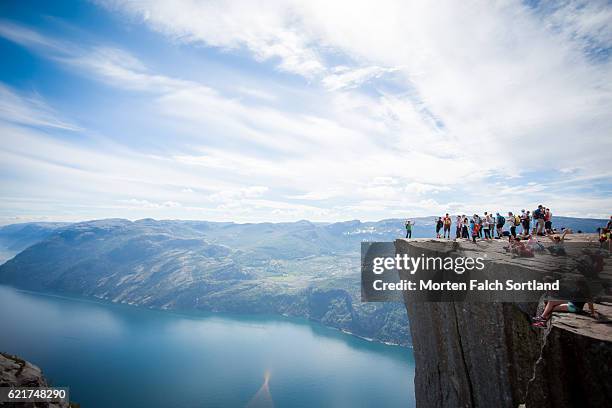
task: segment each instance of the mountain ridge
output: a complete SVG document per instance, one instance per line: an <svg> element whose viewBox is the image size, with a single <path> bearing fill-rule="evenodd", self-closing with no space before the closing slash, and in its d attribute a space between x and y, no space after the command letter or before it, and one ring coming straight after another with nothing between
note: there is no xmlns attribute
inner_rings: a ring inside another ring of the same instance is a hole
<svg viewBox="0 0 612 408"><path fill-rule="evenodd" d="M314 223L302 221L289 223L234 223L201 221L144 219L133 221L122 219L104 219L67 224L37 225L33 229L27 224L0 228L0 244L7 248L32 243L0 266L0 282L24 289L92 297L110 301L160 309L213 311L217 312L281 314L306 318L374 340L409 345L408 320L400 303L361 303L360 298L360 242L365 241L389 241L404 235L403 220L393 219L363 223L357 220L338 223ZM412 233L414 237L432 237L434 217L418 220ZM567 226L581 225L584 230L603 224L603 220L570 220ZM24 231L23 236L17 233L20 228Z"/></svg>

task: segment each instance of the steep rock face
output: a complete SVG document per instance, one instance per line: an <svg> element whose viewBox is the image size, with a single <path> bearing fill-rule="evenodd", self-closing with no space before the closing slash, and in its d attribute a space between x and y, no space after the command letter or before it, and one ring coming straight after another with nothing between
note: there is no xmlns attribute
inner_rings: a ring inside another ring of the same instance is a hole
<svg viewBox="0 0 612 408"><path fill-rule="evenodd" d="M548 331L530 328L529 315L536 313L538 303L491 303L457 302L419 303L406 301L416 365L415 386L417 407L517 407L523 403L528 407L600 407L612 400L612 329L609 324L598 322L591 318L572 314L554 316ZM467 251L479 251L479 246L469 243L454 244L449 242L397 240L396 251L401 254L435 256L448 247L456 249L458 245ZM518 271L525 273L525 259L507 259L500 250L497 255L489 256L499 262L505 273L512 273L512 267L515 262ZM612 307L599 304L597 310L607 316L612 318ZM536 268L544 267L540 258Z"/></svg>
<svg viewBox="0 0 612 408"><path fill-rule="evenodd" d="M609 406L612 400L612 342L609 329L603 323L593 323L592 319L579 315L560 315L555 317L552 325L546 333L540 357L536 362L533 379L529 382L526 398L526 406L547 408L560 407L600 407ZM597 305L598 311L607 316L612 316L612 304Z"/></svg>
<svg viewBox="0 0 612 408"><path fill-rule="evenodd" d="M461 303L446 302L438 303L406 304L410 321L416 366L415 379L415 390L418 407L516 407L525 397L527 384L533 372L533 364L539 356L539 334L529 328L527 317L517 308L509 304Z"/></svg>
<svg viewBox="0 0 612 408"><path fill-rule="evenodd" d="M40 369L30 363L15 356L4 353L0 353L0 387L47 387L49 386ZM11 406L25 408L69 408L69 403L40 403L26 402L24 403L16 403ZM10 407L12 403L5 403L4 405L0 404L0 406Z"/></svg>

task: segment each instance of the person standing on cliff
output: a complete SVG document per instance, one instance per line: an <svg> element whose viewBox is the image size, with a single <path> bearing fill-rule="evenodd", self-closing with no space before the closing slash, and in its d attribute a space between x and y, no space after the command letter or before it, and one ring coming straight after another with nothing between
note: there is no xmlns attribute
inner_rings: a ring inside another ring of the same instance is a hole
<svg viewBox="0 0 612 408"><path fill-rule="evenodd" d="M508 212L508 215L507 222L509 226L510 234L513 238L516 238L516 226L517 226L516 222L516 218L513 214L512 212Z"/></svg>
<svg viewBox="0 0 612 408"><path fill-rule="evenodd" d="M412 226L415 224L409 219L408 218L405 222L406 234L406 239L411 238L412 230Z"/></svg>
<svg viewBox="0 0 612 408"><path fill-rule="evenodd" d="M543 205L538 205L538 209L534 210L533 214L535 233L536 236L542 236L544 235L545 223L545 211Z"/></svg>
<svg viewBox="0 0 612 408"><path fill-rule="evenodd" d="M526 213L525 209L521 210L521 217L520 215L521 220L522 234L524 236L528 236L530 231L529 232L530 220L530 213L528 210Z"/></svg>
<svg viewBox="0 0 612 408"><path fill-rule="evenodd" d="M489 223L490 237L492 240L495 236L495 229L496 219L493 215L493 212L490 212L489 215Z"/></svg>
<svg viewBox="0 0 612 408"><path fill-rule="evenodd" d="M496 214L496 222L498 238L501 238L503 235L503 228L506 221L504 217L498 212Z"/></svg>
<svg viewBox="0 0 612 408"><path fill-rule="evenodd" d="M441 217L440 216L436 222L436 238L440 239L441 237L440 231L441 231L444 224Z"/></svg>
<svg viewBox="0 0 612 408"><path fill-rule="evenodd" d="M480 218L479 216L475 214L473 219L472 222L472 239L475 244L477 239L480 235L480 230L481 226L480 222Z"/></svg>
<svg viewBox="0 0 612 408"><path fill-rule="evenodd" d="M443 219L443 230L444 238L446 238L450 239L451 237L451 230L452 220L448 213L447 212L445 216Z"/></svg>
<svg viewBox="0 0 612 408"><path fill-rule="evenodd" d="M484 216L482 218L481 216L482 224L481 228L483 231L485 240L488 240L489 236L489 229L488 216L488 212L484 212Z"/></svg>
<svg viewBox="0 0 612 408"><path fill-rule="evenodd" d="M462 237L469 240L469 222L468 217L464 215L463 217L462 230Z"/></svg>
<svg viewBox="0 0 612 408"><path fill-rule="evenodd" d="M461 238L462 234L463 217L459 215L456 218L456 239L457 239Z"/></svg>
<svg viewBox="0 0 612 408"><path fill-rule="evenodd" d="M544 220L545 224L544 229L545 229L545 233L548 234L552 233L552 214L549 208L546 208L544 214Z"/></svg>

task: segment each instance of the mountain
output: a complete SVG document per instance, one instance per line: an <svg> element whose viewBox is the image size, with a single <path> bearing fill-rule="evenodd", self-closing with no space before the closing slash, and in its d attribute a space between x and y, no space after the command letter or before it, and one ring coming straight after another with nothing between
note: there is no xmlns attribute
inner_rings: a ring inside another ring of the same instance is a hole
<svg viewBox="0 0 612 408"><path fill-rule="evenodd" d="M308 318L362 336L382 341L407 344L408 322L402 304L371 304L360 302L359 247L363 239L388 240L397 237L397 228L391 229L384 223L378 228L368 223L356 222L325 224L307 222L244 224L186 221L158 221L146 219L133 222L119 219L112 219L71 224L60 228L0 266L0 282L31 290L87 296L152 308L247 313L283 314Z"/></svg>
<svg viewBox="0 0 612 408"><path fill-rule="evenodd" d="M5 261L11 258L24 249L44 239L57 229L69 225L68 223L43 223L24 223L8 225L0 227L0 263Z"/></svg>
<svg viewBox="0 0 612 408"><path fill-rule="evenodd" d="M33 243L0 267L0 282L25 289L95 297L106 300L153 308L248 313L282 314L307 318L375 340L403 344L409 342L408 323L404 306L398 303L361 303L360 298L360 241L389 241L404 235L403 220L391 219L374 222L351 221L335 223L315 223L309 222L240 224L225 222L217 222L143 219L134 222L121 219L108 219L63 225L20 224L0 228L0 240L13 248ZM434 228L434 217L416 218L413 237L432 237ZM558 219L570 227L587 231L604 224L603 220Z"/></svg>

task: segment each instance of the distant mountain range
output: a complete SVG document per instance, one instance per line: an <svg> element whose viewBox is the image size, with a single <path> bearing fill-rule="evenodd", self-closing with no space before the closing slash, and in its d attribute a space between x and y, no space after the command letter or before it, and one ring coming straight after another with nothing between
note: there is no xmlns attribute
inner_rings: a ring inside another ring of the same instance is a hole
<svg viewBox="0 0 612 408"><path fill-rule="evenodd" d="M389 241L404 235L403 219L392 219L375 222L350 221L335 223L314 223L310 222L238 224L234 223L195 221L172 221L109 219L69 224L63 223L32 223L8 225L0 228L0 254L10 259L0 266L0 282L24 289L95 297L111 301L162 309L215 311L238 313L263 313L282 314L307 318L375 340L407 345L410 337L404 304L399 303L361 303L360 298L359 250L361 241ZM555 217L556 225L589 232L606 223L599 220ZM434 232L434 217L417 218L412 237L432 237Z"/></svg>

